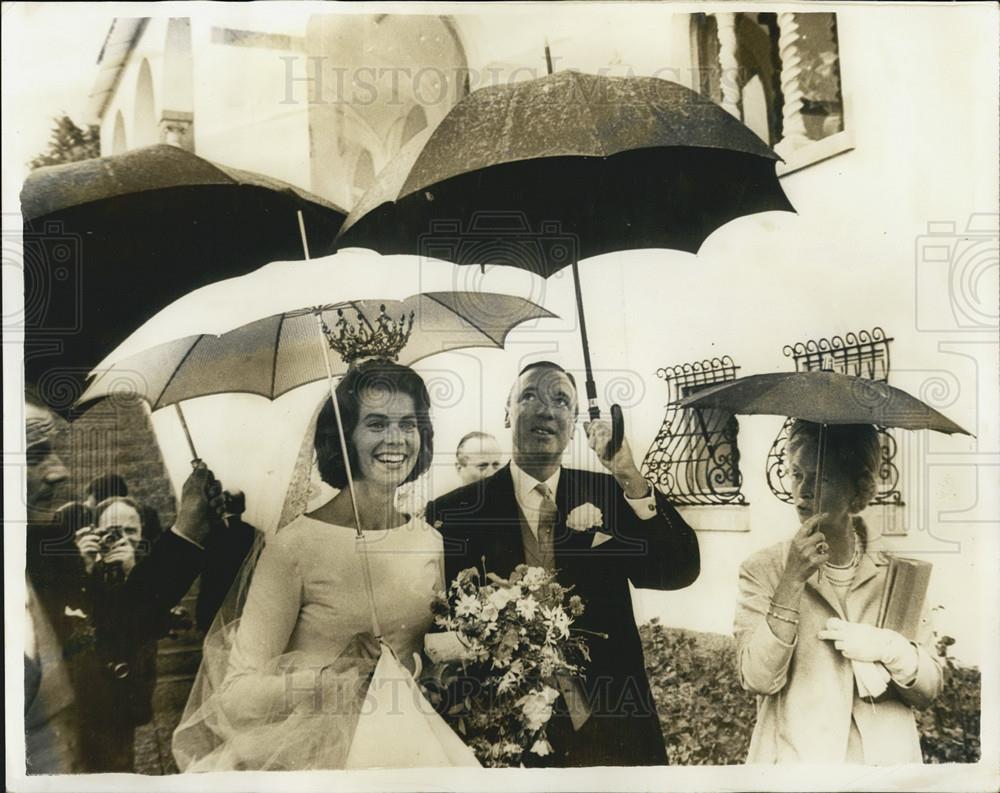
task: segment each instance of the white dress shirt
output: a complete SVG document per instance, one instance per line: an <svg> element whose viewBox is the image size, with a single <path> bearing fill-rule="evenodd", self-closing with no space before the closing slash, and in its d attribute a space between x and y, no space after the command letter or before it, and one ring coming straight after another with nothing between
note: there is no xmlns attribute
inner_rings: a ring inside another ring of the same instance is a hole
<svg viewBox="0 0 1000 793"><path fill-rule="evenodd" d="M530 529L537 540L537 532L542 496L536 489L540 482L525 472L512 460L510 466L516 501ZM650 491L650 495L637 499L631 499L625 496L626 501L641 520L649 520L657 514L654 494ZM554 502L562 467L558 467L551 477L544 481Z"/></svg>

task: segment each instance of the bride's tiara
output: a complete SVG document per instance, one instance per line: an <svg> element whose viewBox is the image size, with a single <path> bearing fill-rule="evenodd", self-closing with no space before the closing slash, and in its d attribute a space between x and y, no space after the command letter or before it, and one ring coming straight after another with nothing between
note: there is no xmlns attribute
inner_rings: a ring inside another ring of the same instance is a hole
<svg viewBox="0 0 1000 793"><path fill-rule="evenodd" d="M408 341L414 324L414 314L412 310L408 317L404 314L397 320L392 319L386 312L385 305L382 303L377 317L371 323L361 310L354 308L357 318L355 323L348 322L341 307L336 310L338 318L332 330L323 319L322 324L323 332L331 349L337 352L346 363L352 363L363 358L376 357L396 361L399 353Z"/></svg>

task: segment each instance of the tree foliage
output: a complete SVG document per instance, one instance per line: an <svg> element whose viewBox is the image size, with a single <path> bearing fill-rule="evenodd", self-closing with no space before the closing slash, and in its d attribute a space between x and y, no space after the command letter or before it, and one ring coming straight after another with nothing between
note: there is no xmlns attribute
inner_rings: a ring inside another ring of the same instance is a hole
<svg viewBox="0 0 1000 793"><path fill-rule="evenodd" d="M100 139L98 126L92 125L82 130L68 115L64 114L54 119L47 151L37 156L29 162L29 168L33 170L44 166L55 165L100 157Z"/></svg>

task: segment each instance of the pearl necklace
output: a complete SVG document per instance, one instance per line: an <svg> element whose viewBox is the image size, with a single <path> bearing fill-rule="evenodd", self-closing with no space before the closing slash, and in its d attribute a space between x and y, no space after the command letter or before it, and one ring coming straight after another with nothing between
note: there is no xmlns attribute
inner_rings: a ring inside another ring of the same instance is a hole
<svg viewBox="0 0 1000 793"><path fill-rule="evenodd" d="M831 585L844 587L850 585L853 581L860 563L862 554L861 549L861 538L855 529L854 536L855 542L852 557L846 565L835 565L829 562L824 563L824 575Z"/></svg>

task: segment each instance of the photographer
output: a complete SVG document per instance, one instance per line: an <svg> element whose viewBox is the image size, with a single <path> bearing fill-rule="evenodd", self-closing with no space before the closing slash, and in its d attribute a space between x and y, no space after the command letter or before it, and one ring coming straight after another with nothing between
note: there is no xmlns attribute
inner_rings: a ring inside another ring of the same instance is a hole
<svg viewBox="0 0 1000 793"><path fill-rule="evenodd" d="M81 743L86 770L131 772L134 764L134 728L152 718L151 700L156 678L156 638L139 636L128 630L128 622L122 618L127 601L125 584L136 566L137 556L144 556L149 545L144 532L141 507L128 497L112 497L99 503L94 512L95 522L76 531L75 540L83 562L82 597L83 617L71 649L71 675L74 680L82 724Z"/></svg>

